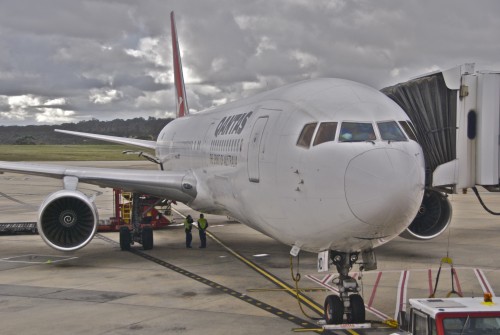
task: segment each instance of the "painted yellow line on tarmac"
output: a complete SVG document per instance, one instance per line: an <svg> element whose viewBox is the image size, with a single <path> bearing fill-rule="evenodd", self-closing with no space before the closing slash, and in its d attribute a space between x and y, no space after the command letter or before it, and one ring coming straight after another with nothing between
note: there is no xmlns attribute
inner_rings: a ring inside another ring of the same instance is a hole
<svg viewBox="0 0 500 335"><path fill-rule="evenodd" d="M318 327L314 323L299 318L285 311L272 306L262 301L252 298L252 297L215 282L167 262L135 248L132 248L128 251L134 254L159 265L176 272L198 282L209 286L235 298L239 299L244 302L252 305L287 321L294 323L299 326L310 328ZM107 237L97 233L95 237L113 244L119 245L119 243Z"/></svg>
<svg viewBox="0 0 500 335"><path fill-rule="evenodd" d="M295 332L316 332L320 333L324 331L324 329L322 328L293 328L292 331Z"/></svg>
<svg viewBox="0 0 500 335"><path fill-rule="evenodd" d="M279 279L259 266L238 253L226 245L220 240L211 232L207 231L207 235L210 237L234 256L241 261L269 280L277 285L277 286L282 288L290 294L294 296L299 298L301 302L320 315L324 314L323 307L301 294L299 293L297 296L296 290L289 285ZM185 216L176 209L172 208L172 210L185 219Z"/></svg>
<svg viewBox="0 0 500 335"><path fill-rule="evenodd" d="M300 294L297 295L296 290L259 266L233 250L227 246L210 232L207 232L207 234L234 256L239 259L243 262L268 279L286 291L295 296L298 296L298 298L310 308L317 312L319 315L323 315L323 308L319 307L317 304L306 297Z"/></svg>
<svg viewBox="0 0 500 335"><path fill-rule="evenodd" d="M270 288L255 288L251 289L247 289L248 292L276 292L289 291L282 288L268 289ZM324 288L299 288L299 291L304 292L327 292L330 291ZM294 292L296 291L295 289Z"/></svg>

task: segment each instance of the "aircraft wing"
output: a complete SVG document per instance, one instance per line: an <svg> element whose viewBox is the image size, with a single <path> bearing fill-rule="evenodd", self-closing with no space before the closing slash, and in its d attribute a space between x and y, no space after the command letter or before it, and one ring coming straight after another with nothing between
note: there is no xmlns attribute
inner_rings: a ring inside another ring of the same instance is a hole
<svg viewBox="0 0 500 335"><path fill-rule="evenodd" d="M59 165L27 163L21 162L8 162L0 161L0 172L8 172L40 176L62 179L67 189L75 189L77 182L86 183L103 187L117 188L127 191L155 195L182 202L188 202L192 200L196 197L196 179L189 171L179 172L153 170L123 169L78 167Z"/></svg>
<svg viewBox="0 0 500 335"><path fill-rule="evenodd" d="M77 136L89 138L99 140L126 145L130 145L154 150L156 147L156 142L152 141L136 139L119 137L106 135L103 135L88 133L71 131L65 130L57 129L54 131L61 133Z"/></svg>

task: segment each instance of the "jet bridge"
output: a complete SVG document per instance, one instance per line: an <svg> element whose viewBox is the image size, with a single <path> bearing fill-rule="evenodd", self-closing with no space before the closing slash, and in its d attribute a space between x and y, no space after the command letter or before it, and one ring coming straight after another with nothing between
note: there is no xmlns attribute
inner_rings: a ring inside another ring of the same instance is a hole
<svg viewBox="0 0 500 335"><path fill-rule="evenodd" d="M423 149L427 168L426 181L427 188L447 193L457 193L457 190L471 188L480 185L491 191L500 191L499 182L500 94L500 72L476 72L473 64L465 64L446 71L434 73L393 86L381 90L405 110L416 129L416 136Z"/></svg>

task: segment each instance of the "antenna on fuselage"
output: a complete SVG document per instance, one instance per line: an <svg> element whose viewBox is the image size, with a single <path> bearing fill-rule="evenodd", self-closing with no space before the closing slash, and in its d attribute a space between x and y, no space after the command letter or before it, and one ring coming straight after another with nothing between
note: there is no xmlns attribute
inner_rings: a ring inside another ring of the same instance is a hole
<svg viewBox="0 0 500 335"><path fill-rule="evenodd" d="M189 114L189 110L187 102L186 94L183 75L182 65L176 27L175 22L174 12L172 11L170 15L171 23L172 47L173 59L174 79L174 83L176 94L176 118L182 117Z"/></svg>

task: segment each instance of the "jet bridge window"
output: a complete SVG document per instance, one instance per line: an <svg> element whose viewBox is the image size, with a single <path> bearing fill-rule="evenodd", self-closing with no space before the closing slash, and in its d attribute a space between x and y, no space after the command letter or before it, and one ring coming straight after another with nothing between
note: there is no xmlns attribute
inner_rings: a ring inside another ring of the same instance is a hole
<svg viewBox="0 0 500 335"><path fill-rule="evenodd" d="M377 124L382 140L387 141L407 141L407 139L404 134L402 130L399 127L396 121L389 121L387 122L377 122Z"/></svg>
<svg viewBox="0 0 500 335"><path fill-rule="evenodd" d="M304 126L299 137L296 145L299 146L307 148L311 147L310 146L311 142L317 123L309 123Z"/></svg>
<svg viewBox="0 0 500 335"><path fill-rule="evenodd" d="M337 123L335 122L322 122L319 127L314 141L313 146L314 146L327 142L334 141L335 139L336 132L337 128Z"/></svg>
<svg viewBox="0 0 500 335"><path fill-rule="evenodd" d="M339 139L340 142L353 142L372 141L376 139L376 136L373 127L372 123L364 122L365 123L357 122L343 122L341 126L340 134Z"/></svg>

